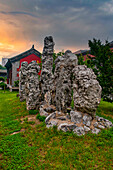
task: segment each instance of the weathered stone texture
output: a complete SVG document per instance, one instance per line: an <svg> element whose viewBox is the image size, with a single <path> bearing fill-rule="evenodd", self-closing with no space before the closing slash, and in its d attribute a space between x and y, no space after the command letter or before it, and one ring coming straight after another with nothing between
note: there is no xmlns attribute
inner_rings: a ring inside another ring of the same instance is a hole
<svg viewBox="0 0 113 170"><path fill-rule="evenodd" d="M45 36L44 42L43 55L47 56L48 55L52 55L54 51L54 47L55 43L54 44L53 37L51 36L47 36L46 38Z"/></svg>
<svg viewBox="0 0 113 170"><path fill-rule="evenodd" d="M93 69L88 68L84 65L78 65L80 66L76 66L73 70L73 93L74 105L75 109L82 111L83 113L87 113L94 117L95 117L96 110L98 105L99 105L101 98L101 87L96 79L96 76L92 70Z"/></svg>
<svg viewBox="0 0 113 170"><path fill-rule="evenodd" d="M28 65L27 70L27 80L25 88L26 96L26 100L27 110L38 109L40 102L40 97L41 99L40 92L40 87L39 82L38 73L40 70L40 66L34 61L33 61Z"/></svg>
<svg viewBox="0 0 113 170"><path fill-rule="evenodd" d="M44 96L45 99L45 93L47 96L47 92L49 92L50 93L52 89L53 85L54 75L53 77L52 71L46 70L48 69L43 69L41 75L41 87L42 91L41 91L43 96ZM50 102L51 104L51 100L50 98ZM50 97L51 99L51 94Z"/></svg>
<svg viewBox="0 0 113 170"><path fill-rule="evenodd" d="M79 136L84 135L85 135L85 131L83 127L77 127L72 131Z"/></svg>
<svg viewBox="0 0 113 170"><path fill-rule="evenodd" d="M25 84L27 80L26 78L27 74L27 69L28 63L26 62L22 62L21 65L21 69L19 71L19 91L20 101L24 101L26 99L25 88Z"/></svg>
<svg viewBox="0 0 113 170"><path fill-rule="evenodd" d="M52 36L47 36L44 40L44 46L42 58L42 65L41 80L41 86L43 99L45 100L45 94L48 95L50 94L50 98L51 98L51 92L53 85L53 81L54 77L52 72L53 62L53 58L54 46L55 44L53 40ZM50 99L50 103L48 104L51 104L51 99ZM49 93L49 94L46 93L50 92Z"/></svg>
<svg viewBox="0 0 113 170"><path fill-rule="evenodd" d="M58 57L55 62L56 65L54 75L54 81L53 100L52 98L53 103L55 103L57 110L60 111L67 112L67 109L70 105L72 100L71 96L72 90L72 80L71 82L72 76L72 69L76 66L78 62L77 57L76 55L72 54L72 52L68 50L68 51L65 52L64 56L61 57L61 56Z"/></svg>
<svg viewBox="0 0 113 170"><path fill-rule="evenodd" d="M97 134L103 129L113 127L113 123L108 120L101 117L95 116L97 107L99 105L101 98L101 88L92 69L87 68L87 66L83 65L78 65L77 56L68 49L63 56L59 56L55 61L55 69L54 76L52 72L54 45L53 39L50 35L44 39L44 46L42 60L42 66L41 79L39 79L38 74L40 68L38 64L33 61L29 65L25 62L23 62L19 73L20 77L20 83L19 87L20 93L20 101L26 99L27 110L35 109L39 109L40 115L46 117L45 121L47 129L57 125L57 129L65 132L74 130L72 131L79 136L91 132ZM72 96L74 101L74 107L72 110L70 106L72 101Z"/></svg>
<svg viewBox="0 0 113 170"><path fill-rule="evenodd" d="M53 59L54 47L55 44L53 40L52 36L49 36L45 37L44 41L44 45L42 57L42 72L43 70L43 69L47 69L48 71L52 72Z"/></svg>

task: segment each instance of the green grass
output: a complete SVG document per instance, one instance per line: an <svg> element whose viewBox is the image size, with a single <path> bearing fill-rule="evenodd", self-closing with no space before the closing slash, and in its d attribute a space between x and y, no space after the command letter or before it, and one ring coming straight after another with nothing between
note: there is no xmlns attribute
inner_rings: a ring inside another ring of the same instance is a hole
<svg viewBox="0 0 113 170"><path fill-rule="evenodd" d="M31 115L35 115L36 114L40 112L37 110L29 110L29 114Z"/></svg>
<svg viewBox="0 0 113 170"><path fill-rule="evenodd" d="M44 122L46 118L45 116L40 116L40 114L38 114L36 118L40 120L42 122Z"/></svg>
<svg viewBox="0 0 113 170"><path fill-rule="evenodd" d="M90 169L90 170L95 169L106 169L108 170L113 169L113 128L105 130L101 130L103 131L97 135L92 134L88 134L84 136L79 137L72 133L65 133L56 130L56 126L52 129L47 129L44 122L42 122L38 125L36 127L32 126L33 122L31 124L26 121L22 124L21 123L20 118L30 114L26 109L25 102L20 102L16 96L16 92L9 93L7 90L5 94L0 90L0 169L9 170L32 170L47 169L66 170L75 169L79 170ZM113 123L113 104L101 101L99 108L97 110L97 114L103 116L108 117ZM12 133L21 129L25 129L25 131L14 135L9 135Z"/></svg>

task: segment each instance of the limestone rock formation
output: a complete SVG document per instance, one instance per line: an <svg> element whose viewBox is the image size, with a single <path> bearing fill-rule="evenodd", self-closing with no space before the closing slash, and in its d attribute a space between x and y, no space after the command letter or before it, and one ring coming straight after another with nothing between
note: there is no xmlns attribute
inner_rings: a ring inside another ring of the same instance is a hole
<svg viewBox="0 0 113 170"><path fill-rule="evenodd" d="M47 56L48 55L52 55L54 51L54 47L55 43L54 44L53 37L51 36L46 36L44 40L44 46L43 51L43 55Z"/></svg>
<svg viewBox="0 0 113 170"><path fill-rule="evenodd" d="M71 111L70 113L71 119L72 122L77 123L81 123L82 119L82 113L80 112L75 111Z"/></svg>
<svg viewBox="0 0 113 170"><path fill-rule="evenodd" d="M72 71L74 67L78 64L77 56L70 51L69 50L65 52L64 56L61 57L61 56L58 57L55 62L56 65L54 75L54 88L53 92L54 90L53 97L54 95L53 103L55 103L57 110L60 111L67 112L67 109L70 105L72 100L71 96L72 90Z"/></svg>
<svg viewBox="0 0 113 170"><path fill-rule="evenodd" d="M53 58L54 48L55 42L54 44L53 37L51 36L47 36L46 38L45 36L44 42L44 46L42 56L42 72L43 70L43 69L47 69L48 71L52 72Z"/></svg>
<svg viewBox="0 0 113 170"><path fill-rule="evenodd" d="M26 72L28 64L26 61L21 63L21 67L19 71L19 91L20 101L24 101L26 99L25 88L26 78L27 72Z"/></svg>
<svg viewBox="0 0 113 170"><path fill-rule="evenodd" d="M28 65L27 70L27 80L25 89L26 95L26 100L27 110L38 109L40 102L41 97L40 94L40 87L39 82L38 73L40 70L40 66L34 61L33 61Z"/></svg>
<svg viewBox="0 0 113 170"><path fill-rule="evenodd" d="M42 95L45 101L46 99L45 100L46 96L49 96L49 100L48 101L50 105L51 103L51 94L50 93L52 89L53 85L54 75L53 77L52 71L48 70L44 68L43 70L42 68L41 77L41 86L42 92L41 90L42 94Z"/></svg>
<svg viewBox="0 0 113 170"><path fill-rule="evenodd" d="M53 75L52 70L53 62L53 58L54 46L55 44L53 40L52 36L47 36L46 38L45 36L44 42L44 46L42 58L42 65L41 80L41 86L43 99L45 100L45 94L48 95L50 94L50 97L51 99L51 95L50 93L52 89L54 76ZM51 104L51 100L50 100L50 104ZM47 94L48 92L49 94Z"/></svg>
<svg viewBox="0 0 113 170"><path fill-rule="evenodd" d="M78 65L80 66L76 66L73 70L73 94L74 104L75 110L78 110L84 113L88 113L89 114L93 117L95 117L97 106L99 105L101 98L101 86L100 86L98 81L96 80L96 76L92 70L93 69L88 68L84 65Z"/></svg>
<svg viewBox="0 0 113 170"><path fill-rule="evenodd" d="M55 69L54 74L52 73L53 63L54 42L52 37L50 35L44 39L44 46L42 58L42 69L40 79L38 76L38 72L40 71L40 67L36 62L32 61L29 65L25 62L23 62L20 71L19 75L20 83L19 87L20 99L21 101L26 99L26 105L28 110L35 109L39 109L40 115L46 117L45 121L47 129L57 125L57 129L65 132L72 131L76 134L80 136L88 133L89 132L97 134L103 129L113 127L113 123L108 120L101 117L96 116L96 109L100 102L101 98L101 88L92 69L87 68L87 66L83 65L78 65L78 60L76 55L69 50L67 50L63 56L59 56L55 61ZM75 108L71 109L71 104L73 98L74 103L74 107Z"/></svg>
<svg viewBox="0 0 113 170"><path fill-rule="evenodd" d="M84 113L71 110L70 114L70 118L66 116L65 115L64 113L56 111L52 113L48 113L48 114L45 121L47 129L48 128L50 128L56 125L58 130L62 130L63 132L72 131L79 136L87 134L89 132L97 134L103 129L109 128L113 127L113 123L108 120L101 117L97 116L93 119L89 114L84 114Z"/></svg>

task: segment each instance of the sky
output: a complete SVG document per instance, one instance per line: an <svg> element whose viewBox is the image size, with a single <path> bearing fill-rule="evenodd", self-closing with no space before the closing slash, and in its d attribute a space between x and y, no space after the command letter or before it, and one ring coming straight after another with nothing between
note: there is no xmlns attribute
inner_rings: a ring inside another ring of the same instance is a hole
<svg viewBox="0 0 113 170"><path fill-rule="evenodd" d="M68 49L74 52L81 49L88 49L88 40L92 40L93 38L100 39L102 42L106 40L113 41L113 0L0 0L0 62L1 64L2 57L9 58L14 56L31 48L33 44L38 51L42 52L43 48L43 42L45 37L52 34L55 44L55 52L64 51Z"/></svg>

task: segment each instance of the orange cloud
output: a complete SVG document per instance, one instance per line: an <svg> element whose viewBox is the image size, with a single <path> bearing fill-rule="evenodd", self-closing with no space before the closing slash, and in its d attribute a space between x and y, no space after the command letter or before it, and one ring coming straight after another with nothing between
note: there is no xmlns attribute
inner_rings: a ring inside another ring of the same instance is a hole
<svg viewBox="0 0 113 170"><path fill-rule="evenodd" d="M1 14L1 18L0 35L0 64L2 60L2 57L8 58L13 57L13 56L25 51L32 47L33 43L36 47L37 46L37 42L35 41L30 40L30 39L27 34L26 26L26 24L24 29L23 24L24 21L17 16L15 19L15 16ZM41 47L38 43L38 50L42 51Z"/></svg>

